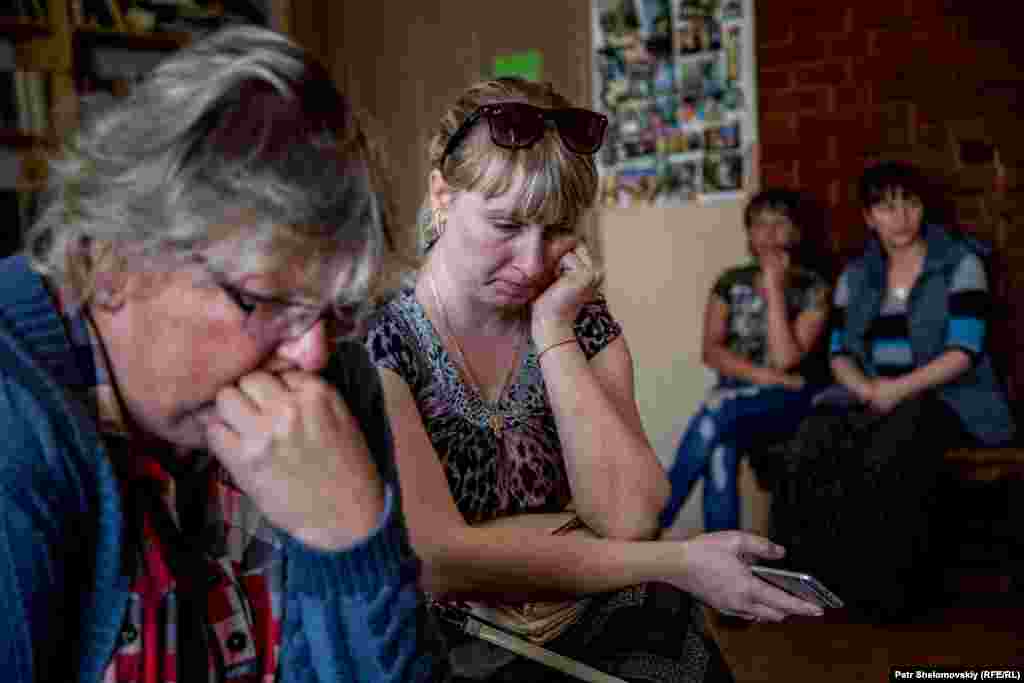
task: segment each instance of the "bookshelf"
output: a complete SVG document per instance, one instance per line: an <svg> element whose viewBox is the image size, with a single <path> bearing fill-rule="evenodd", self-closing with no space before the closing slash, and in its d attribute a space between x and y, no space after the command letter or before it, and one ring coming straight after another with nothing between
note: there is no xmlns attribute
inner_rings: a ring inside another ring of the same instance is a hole
<svg viewBox="0 0 1024 683"><path fill-rule="evenodd" d="M29 17L0 15L0 34L11 40L22 40L40 37L48 35L50 32L49 26L42 20Z"/></svg>
<svg viewBox="0 0 1024 683"><path fill-rule="evenodd" d="M0 211L5 212L0 228L0 257L17 247L23 226L30 222L37 195L46 185L47 158L57 151L60 140L77 126L80 97L104 90L118 96L129 90L133 81L148 71L168 53L190 43L195 36L226 23L243 21L265 23L274 29L288 31L292 0L39 0L0 0ZM11 218L17 209L17 221Z"/></svg>

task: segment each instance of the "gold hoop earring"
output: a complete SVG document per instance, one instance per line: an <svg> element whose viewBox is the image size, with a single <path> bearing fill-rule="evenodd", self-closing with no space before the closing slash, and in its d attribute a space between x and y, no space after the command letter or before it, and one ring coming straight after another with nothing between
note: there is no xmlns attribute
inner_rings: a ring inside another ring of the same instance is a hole
<svg viewBox="0 0 1024 683"><path fill-rule="evenodd" d="M435 235L435 239L439 239L445 232L447 225L447 218L445 212L441 209L435 209L433 217L433 230Z"/></svg>

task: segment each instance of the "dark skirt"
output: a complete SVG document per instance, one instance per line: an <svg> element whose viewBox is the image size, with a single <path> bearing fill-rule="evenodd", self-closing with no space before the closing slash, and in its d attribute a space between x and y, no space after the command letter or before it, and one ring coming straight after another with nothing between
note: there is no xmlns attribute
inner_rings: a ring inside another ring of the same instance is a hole
<svg viewBox="0 0 1024 683"><path fill-rule="evenodd" d="M941 583L941 564L933 561L939 486L944 468L944 452L967 438L957 417L938 397L930 394L904 401L888 414L878 415L861 406L850 409L822 408L811 413L790 440L772 449L759 458L772 465L768 482L771 495L771 536L788 550L786 557L775 565L815 575L845 601L852 611L877 621L900 620L924 609L936 599Z"/></svg>
<svg viewBox="0 0 1024 683"><path fill-rule="evenodd" d="M596 596L575 624L544 647L627 681L650 683L727 683L734 680L716 643L706 624L702 607L689 595L668 584L650 583ZM465 635L447 625L445 634L453 651L454 682L485 680L491 683L572 683L579 680L544 665L511 653L497 646ZM466 661L501 663L497 670L483 676L466 674L460 670L459 659Z"/></svg>

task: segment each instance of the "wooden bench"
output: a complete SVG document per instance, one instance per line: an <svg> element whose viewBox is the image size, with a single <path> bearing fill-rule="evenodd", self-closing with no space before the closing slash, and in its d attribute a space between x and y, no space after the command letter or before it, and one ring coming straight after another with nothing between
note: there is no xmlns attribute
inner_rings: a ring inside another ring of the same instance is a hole
<svg viewBox="0 0 1024 683"><path fill-rule="evenodd" d="M1024 481L1024 446L1008 446L989 448L980 447L955 449L946 452L945 461L964 481L983 482L993 482L1005 480L1013 480ZM747 460L743 459L740 465L739 485L743 508L747 510L747 521L742 525L745 529L762 534L767 534L770 529L770 494L758 484L756 477ZM1024 522L1024 516L1020 519Z"/></svg>
<svg viewBox="0 0 1024 683"><path fill-rule="evenodd" d="M992 448L963 448L948 451L945 458L947 463L956 468L965 480L989 482L1007 479L1024 480L1024 447L1007 446Z"/></svg>
<svg viewBox="0 0 1024 683"><path fill-rule="evenodd" d="M986 496L994 495L1005 499L992 501L995 508L1002 508L996 520L976 519L964 526L979 531L977 539L972 538L970 530L956 542L960 552L953 552L945 569L945 580L948 590L960 595L993 596L998 599L1002 595L1024 591L1024 557L1020 557L1024 542L1009 541L1011 561L985 559L985 552L981 560L961 557L963 551L972 556L972 542L987 546L992 544L991 523L998 523L1002 528L1015 527L1013 520L1024 520L1024 498L1014 487L1019 481L1024 491L1024 446L1008 446L993 448L964 448L948 451L945 457L955 481L963 481L965 486L986 487ZM742 502L743 528L762 535L770 535L771 495L759 485L747 459L742 459L740 467L739 484ZM1006 543L1006 538L994 542Z"/></svg>

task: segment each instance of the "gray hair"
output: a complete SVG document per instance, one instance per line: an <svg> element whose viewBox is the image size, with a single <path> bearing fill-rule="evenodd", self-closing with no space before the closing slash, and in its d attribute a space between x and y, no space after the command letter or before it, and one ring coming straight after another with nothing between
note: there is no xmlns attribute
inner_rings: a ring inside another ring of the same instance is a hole
<svg viewBox="0 0 1024 683"><path fill-rule="evenodd" d="M95 292L97 274L104 269L123 267L129 258L144 257L146 264L170 258L177 264L215 253L206 249L225 237L225 229L234 228L238 249L230 257L237 268L277 269L296 257L318 257L345 252L355 257L355 265L328 295L341 304L367 297L379 272L391 228L383 174L359 118L333 84L326 70L283 35L253 26L237 26L219 31L165 59L127 96L85 118L77 133L66 142L63 158L52 160L45 209L26 237L26 248L34 267L84 305Z"/></svg>

